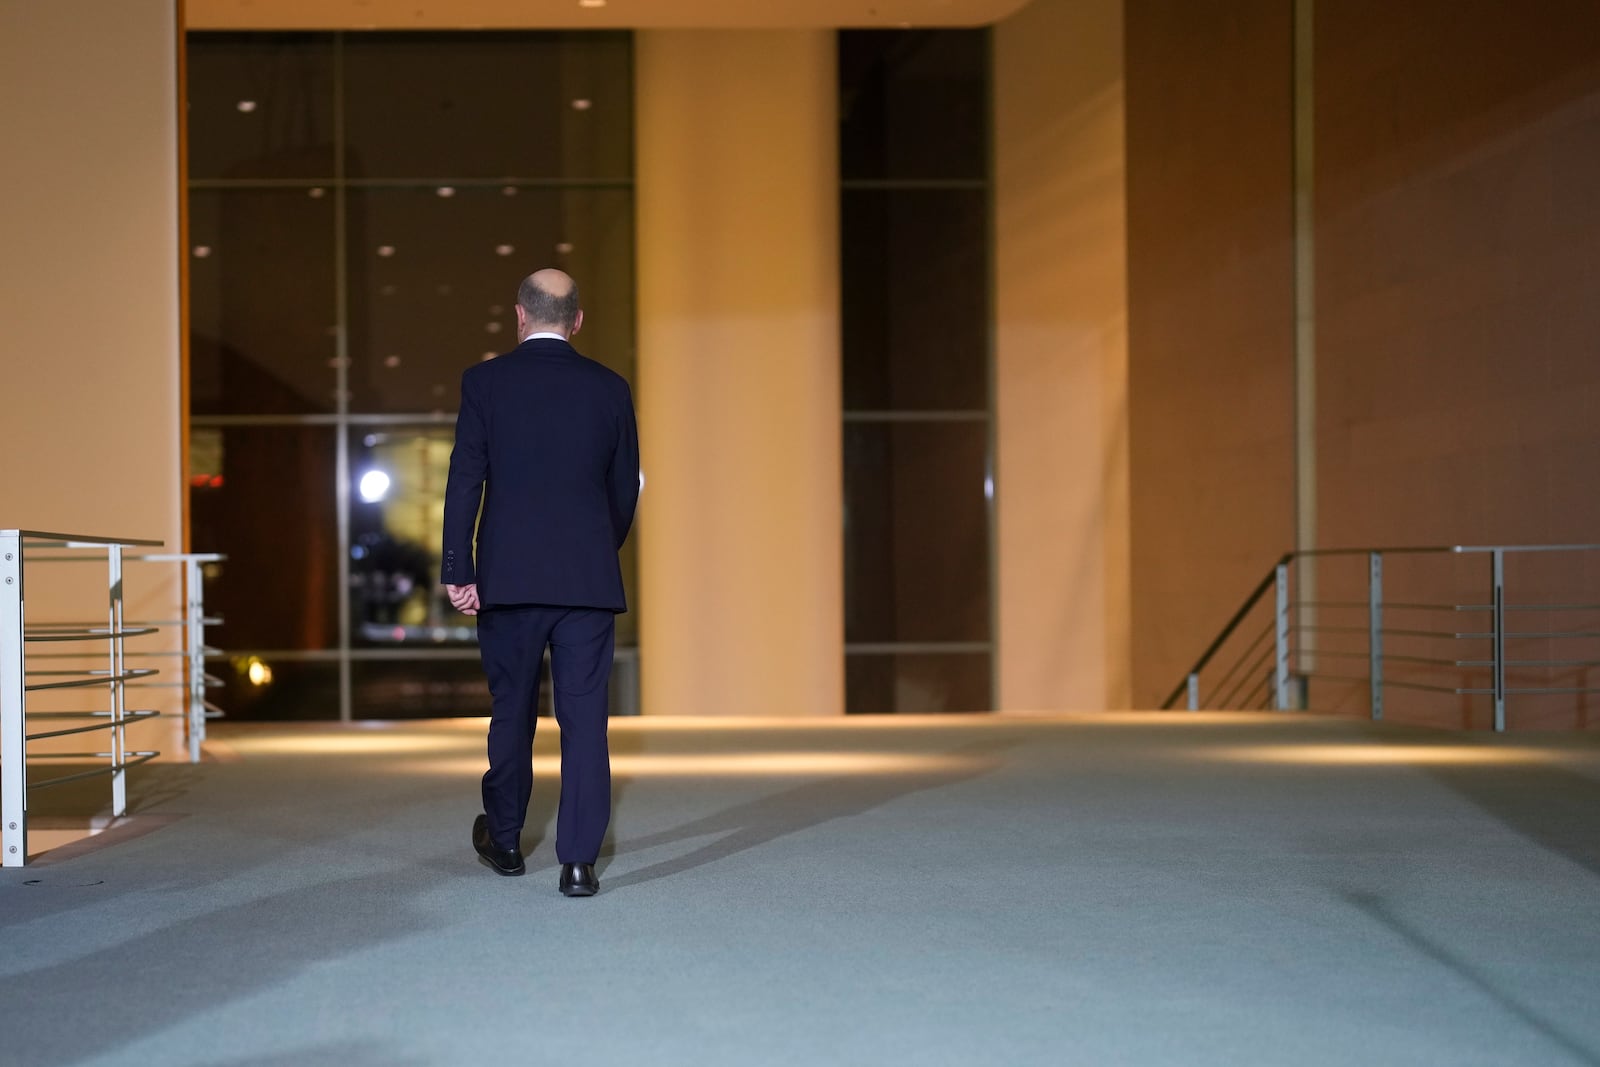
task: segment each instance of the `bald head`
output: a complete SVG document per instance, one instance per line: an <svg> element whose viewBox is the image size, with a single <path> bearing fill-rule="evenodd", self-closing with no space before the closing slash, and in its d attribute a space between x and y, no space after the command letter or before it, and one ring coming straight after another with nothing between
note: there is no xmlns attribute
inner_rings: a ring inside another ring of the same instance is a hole
<svg viewBox="0 0 1600 1067"><path fill-rule="evenodd" d="M546 268L535 272L523 280L518 291L518 318L519 336L524 339L531 334L543 332L555 332L570 337L581 325L582 315L576 282L566 273L558 269Z"/></svg>

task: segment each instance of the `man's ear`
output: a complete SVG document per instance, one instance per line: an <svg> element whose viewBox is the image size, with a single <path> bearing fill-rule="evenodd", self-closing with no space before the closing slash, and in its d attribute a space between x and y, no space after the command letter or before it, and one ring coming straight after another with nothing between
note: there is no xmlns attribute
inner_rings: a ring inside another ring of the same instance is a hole
<svg viewBox="0 0 1600 1067"><path fill-rule="evenodd" d="M519 339L525 331L527 325L526 318L526 312L520 303L515 306L516 331Z"/></svg>
<svg viewBox="0 0 1600 1067"><path fill-rule="evenodd" d="M584 319L583 310L579 309L576 314L572 328L569 336L574 336L578 333L582 326Z"/></svg>

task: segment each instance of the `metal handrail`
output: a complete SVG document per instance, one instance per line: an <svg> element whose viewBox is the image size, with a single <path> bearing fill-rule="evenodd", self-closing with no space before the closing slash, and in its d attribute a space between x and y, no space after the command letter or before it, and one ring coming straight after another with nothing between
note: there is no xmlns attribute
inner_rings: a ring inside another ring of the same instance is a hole
<svg viewBox="0 0 1600 1067"><path fill-rule="evenodd" d="M1250 698L1265 682L1274 708L1287 711L1298 703L1292 694L1297 684L1313 680L1367 684L1373 719L1383 718L1383 695L1388 688L1493 697L1493 728L1505 730L1507 696L1600 694L1600 688L1586 685L1508 685L1507 672L1515 669L1600 668L1600 660L1576 658L1513 658L1507 654L1507 643L1537 640L1600 640L1600 628L1560 629L1555 613L1580 614L1600 611L1600 603L1509 603L1506 593L1506 558L1524 554L1600 552L1600 544L1556 544L1548 545L1468 545L1322 549L1281 555L1161 705L1164 710L1182 705L1195 711L1203 704L1201 674L1220 669L1217 660L1225 648L1237 648L1242 627L1271 595L1277 609L1266 631L1275 638L1271 657L1257 657L1260 636L1232 656L1231 665L1210 686L1212 697L1221 696L1221 707L1237 706L1234 699ZM1489 601L1454 604L1385 601L1383 590L1385 557L1445 554L1487 556L1490 562ZM1294 576L1296 566L1307 560L1362 557L1368 560L1368 601L1298 599L1300 580ZM1489 628L1480 632L1385 626L1384 612L1487 612ZM1478 644L1465 656L1443 657L1385 653L1384 641L1390 638L1490 642L1489 658L1482 658ZM1411 679L1385 679L1385 663L1426 669L1491 671L1491 685L1431 685ZM1340 660L1368 660L1368 672L1362 676L1296 669L1319 656ZM1316 636L1366 635L1367 650L1321 649L1312 644ZM1511 630L1506 621L1511 614L1545 612L1553 627L1545 631ZM1337 612L1367 611L1366 625L1320 623L1310 616L1319 608ZM1250 684L1269 659L1274 663L1270 673Z"/></svg>
<svg viewBox="0 0 1600 1067"><path fill-rule="evenodd" d="M126 771L159 756L157 751L129 749L125 735L129 726L161 716L160 709L128 709L126 691L131 688L180 688L188 690L186 719L191 760L198 760L207 722L221 713L207 698L206 689L223 683L205 671L205 658L219 653L204 642L204 628L222 622L204 611L201 564L222 561L218 554L138 554L127 550L161 547L160 541L8 529L0 531L0 832L0 862L9 867L27 863L27 796L32 790L103 776L110 777L112 816L121 817L127 810ZM108 612L101 620L24 624L25 562L98 562L106 567ZM132 621L124 614L123 567L130 562L183 564L185 608L182 620ZM79 724L28 733L28 693L72 689L106 689L109 709L33 712L39 720L81 720ZM109 751L88 753L28 752L28 742L105 731L110 739ZM30 783L27 766L32 760L105 759L108 765ZM181 657L185 668L182 682L151 682L158 668L130 666L132 658ZM177 651L125 648L129 640L158 634L164 626L181 626L182 640ZM73 661L104 654L104 668L31 669L32 660ZM27 652L31 646L75 643L100 643L106 651Z"/></svg>

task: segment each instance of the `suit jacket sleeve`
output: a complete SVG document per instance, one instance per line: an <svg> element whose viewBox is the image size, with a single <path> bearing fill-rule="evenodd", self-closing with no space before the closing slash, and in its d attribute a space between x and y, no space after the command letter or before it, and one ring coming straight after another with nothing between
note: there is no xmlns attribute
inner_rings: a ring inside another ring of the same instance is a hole
<svg viewBox="0 0 1600 1067"><path fill-rule="evenodd" d="M444 584L465 585L477 582L474 555L475 531L483 489L488 473L487 427L483 415L483 410L469 377L464 373L454 448L451 455L444 504L441 580Z"/></svg>
<svg viewBox="0 0 1600 1067"><path fill-rule="evenodd" d="M640 488L640 461L635 412L630 391L624 383L622 387L622 409L619 419L618 437L612 459L609 473L612 521L616 545L619 550L626 541L634 519Z"/></svg>

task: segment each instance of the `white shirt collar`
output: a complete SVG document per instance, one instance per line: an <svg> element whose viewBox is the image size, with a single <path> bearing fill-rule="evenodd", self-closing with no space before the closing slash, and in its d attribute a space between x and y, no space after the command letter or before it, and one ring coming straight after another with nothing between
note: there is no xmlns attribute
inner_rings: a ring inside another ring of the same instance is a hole
<svg viewBox="0 0 1600 1067"><path fill-rule="evenodd" d="M524 342L539 339L551 339L565 341L569 340L564 335L554 332L538 332L530 335L526 338Z"/></svg>

